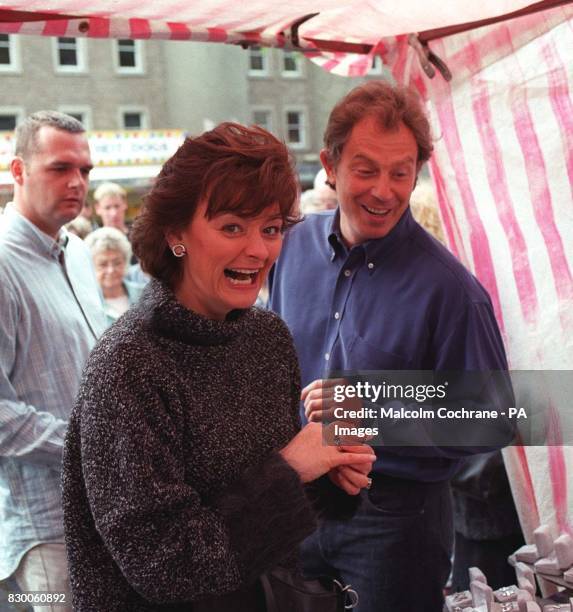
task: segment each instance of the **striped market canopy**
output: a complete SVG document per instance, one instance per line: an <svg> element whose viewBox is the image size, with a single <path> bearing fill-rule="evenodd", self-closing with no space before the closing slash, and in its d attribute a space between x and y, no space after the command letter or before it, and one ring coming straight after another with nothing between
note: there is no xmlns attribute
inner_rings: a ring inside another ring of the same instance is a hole
<svg viewBox="0 0 573 612"><path fill-rule="evenodd" d="M372 55L378 54L398 81L415 86L426 101L436 140L430 169L449 247L480 280L490 293L507 348L511 367L516 370L565 370L571 377L573 366L573 7L571 0L482 0L470 2L395 0L263 0L236 2L229 0L113 0L93 2L86 0L14 0L0 3L0 32L43 35L188 40L299 49L322 68L340 75L362 75L370 68ZM531 448L513 447L504 453L518 510L527 538L540 523L549 523L555 532L573 532L573 492L569 474L573 474L573 446L564 446L559 416L572 408L560 404L548 389L547 402L552 418L546 425L552 445Z"/></svg>
<svg viewBox="0 0 573 612"><path fill-rule="evenodd" d="M358 0L347 2L336 0L290 0L251 0L247 2L233 2L229 0L117 0L102 2L83 0L14 0L10 2L0 2L0 32L9 33L78 37L185 40L279 47L304 50L326 69L345 75L365 74L371 64L368 57L353 55L378 53L383 56L391 51L396 39L412 33L419 33L422 43L447 31L452 32L464 27L470 27L548 7L567 4L569 0L545 0L539 3L528 0L484 0L460 4L441 0L427 0L423 3L410 0Z"/></svg>

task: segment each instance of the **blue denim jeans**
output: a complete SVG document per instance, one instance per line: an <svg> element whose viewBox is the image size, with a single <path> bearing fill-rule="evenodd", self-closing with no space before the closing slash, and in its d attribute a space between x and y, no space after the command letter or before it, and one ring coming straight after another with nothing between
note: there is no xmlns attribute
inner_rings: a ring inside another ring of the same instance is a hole
<svg viewBox="0 0 573 612"><path fill-rule="evenodd" d="M319 526L316 532L304 541L301 548L303 569L307 578L329 575L351 585L359 594L359 603L353 612L441 612L443 608L443 590L450 572L453 535L451 500L448 482L424 483L374 474L372 489L362 492L362 502L356 515L350 520L324 520Z"/></svg>

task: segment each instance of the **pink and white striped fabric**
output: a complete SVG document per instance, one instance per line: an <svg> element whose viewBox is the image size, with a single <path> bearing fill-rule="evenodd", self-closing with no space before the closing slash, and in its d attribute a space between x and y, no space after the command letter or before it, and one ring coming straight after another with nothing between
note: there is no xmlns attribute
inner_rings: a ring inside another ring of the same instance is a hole
<svg viewBox="0 0 573 612"><path fill-rule="evenodd" d="M358 0L342 3L338 0L292 0L287 3L271 0L232 3L227 0L116 0L112 3L97 3L84 0L0 0L0 11L19 10L79 16L83 19L0 23L0 32L70 36L157 38L235 43L247 40L270 46L289 46L288 27L308 13L320 13L300 26L301 45L317 63L335 74L362 75L369 69L371 57L316 52L320 40L370 44L390 67L397 80L415 85L426 99L437 140L431 168L442 218L451 250L478 276L490 293L504 335L512 368L526 370L573 370L573 4L431 42L429 47L448 64L454 79L448 84L438 75L430 81L422 74L417 55L408 44L408 33L501 15L534 3L530 0L482 0L463 4L438 0ZM573 489L567 483L573 471L572 447L550 446L506 450L505 456L518 509L527 537L540 522L552 524L555 533L572 530ZM560 441L559 409L549 387L546 401L554 407L549 425L554 441Z"/></svg>
<svg viewBox="0 0 573 612"><path fill-rule="evenodd" d="M529 370L573 370L573 8L568 6L431 42L433 52L446 61L455 78L449 84L438 75L432 80L423 77L412 50L403 45L401 57L394 64L394 76L418 86L426 98L437 141L431 166L439 207L451 249L478 277L490 293L505 340L512 369ZM527 536L541 523L551 524L555 533L572 531L573 489L568 482L573 470L572 446L514 447L504 452L521 520ZM546 392L550 418L548 425L552 439L558 444L562 434L559 413L566 414L571 409L548 388Z"/></svg>
<svg viewBox="0 0 573 612"><path fill-rule="evenodd" d="M506 14L532 4L536 0L484 0L465 4L462 10L456 4L435 0L425 0L424 4L411 0L357 0L346 2L335 0L289 0L251 0L247 2L234 2L227 0L117 0L111 2L96 2L92 0L13 0L6 2L0 0L0 32L74 37L79 36L123 38L151 38L236 43L242 41L255 41L267 46L283 46L289 43L288 28L296 21L308 15L314 15L311 19L302 24L299 31L301 47L310 49L315 48L312 39L342 42L375 44L382 38ZM9 11L23 11L65 16L59 20L2 23L2 14L9 17Z"/></svg>

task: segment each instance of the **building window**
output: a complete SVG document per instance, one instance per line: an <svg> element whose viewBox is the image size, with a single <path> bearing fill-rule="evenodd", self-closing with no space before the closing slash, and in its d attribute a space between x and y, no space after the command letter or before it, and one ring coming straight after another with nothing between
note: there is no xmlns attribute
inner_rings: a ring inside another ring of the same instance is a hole
<svg viewBox="0 0 573 612"><path fill-rule="evenodd" d="M135 111L128 111L123 113L123 127L126 129L142 129L143 125L143 117L141 112Z"/></svg>
<svg viewBox="0 0 573 612"><path fill-rule="evenodd" d="M22 108L7 106L9 107L0 107L0 131L14 131L17 125L23 118L24 114Z"/></svg>
<svg viewBox="0 0 573 612"><path fill-rule="evenodd" d="M306 145L306 137L305 130L306 130L304 113L302 110L288 109L285 114L286 122L286 141L289 146L293 148L304 148Z"/></svg>
<svg viewBox="0 0 573 612"><path fill-rule="evenodd" d="M0 112L0 131L14 131L16 127L17 121L17 115L13 114Z"/></svg>
<svg viewBox="0 0 573 612"><path fill-rule="evenodd" d="M147 111L140 107L122 107L120 110L120 128L127 130L142 130L148 128Z"/></svg>
<svg viewBox="0 0 573 612"><path fill-rule="evenodd" d="M298 52L284 51L282 57L282 77L298 77L302 75L302 65L301 56Z"/></svg>
<svg viewBox="0 0 573 612"><path fill-rule="evenodd" d="M143 49L141 40L119 39L114 42L114 52L116 71L120 73L133 74L139 74L143 73Z"/></svg>
<svg viewBox="0 0 573 612"><path fill-rule="evenodd" d="M85 129L88 130L92 129L91 110L90 106L79 106L63 105L58 108L59 111L67 114L73 117L82 123Z"/></svg>
<svg viewBox="0 0 573 612"><path fill-rule="evenodd" d="M260 47L249 47L249 75L254 76L263 76L268 75L268 64L269 58L267 50Z"/></svg>
<svg viewBox="0 0 573 612"><path fill-rule="evenodd" d="M55 64L58 72L84 72L86 68L86 46L85 39L68 37L59 37L55 39Z"/></svg>
<svg viewBox="0 0 573 612"><path fill-rule="evenodd" d="M10 39L10 35L6 34L0 34L0 65L4 66L11 65L12 61L12 57Z"/></svg>
<svg viewBox="0 0 573 612"><path fill-rule="evenodd" d="M16 36L7 34L0 34L0 72L16 72L20 70L18 39Z"/></svg>
<svg viewBox="0 0 573 612"><path fill-rule="evenodd" d="M252 114L252 120L253 124L257 125L270 132L272 132L273 128L272 121L272 111L269 109L253 109Z"/></svg>

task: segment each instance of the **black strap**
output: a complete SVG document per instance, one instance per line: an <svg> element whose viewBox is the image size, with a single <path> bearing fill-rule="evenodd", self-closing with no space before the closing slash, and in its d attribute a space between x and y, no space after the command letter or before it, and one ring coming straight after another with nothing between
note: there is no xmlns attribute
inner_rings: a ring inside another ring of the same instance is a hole
<svg viewBox="0 0 573 612"><path fill-rule="evenodd" d="M82 314L84 319L94 338L97 342L98 337L82 304L80 300L77 295L70 277L67 270L65 259L65 254L63 248L58 256L58 260L60 264L67 282L69 286L77 304Z"/></svg>

